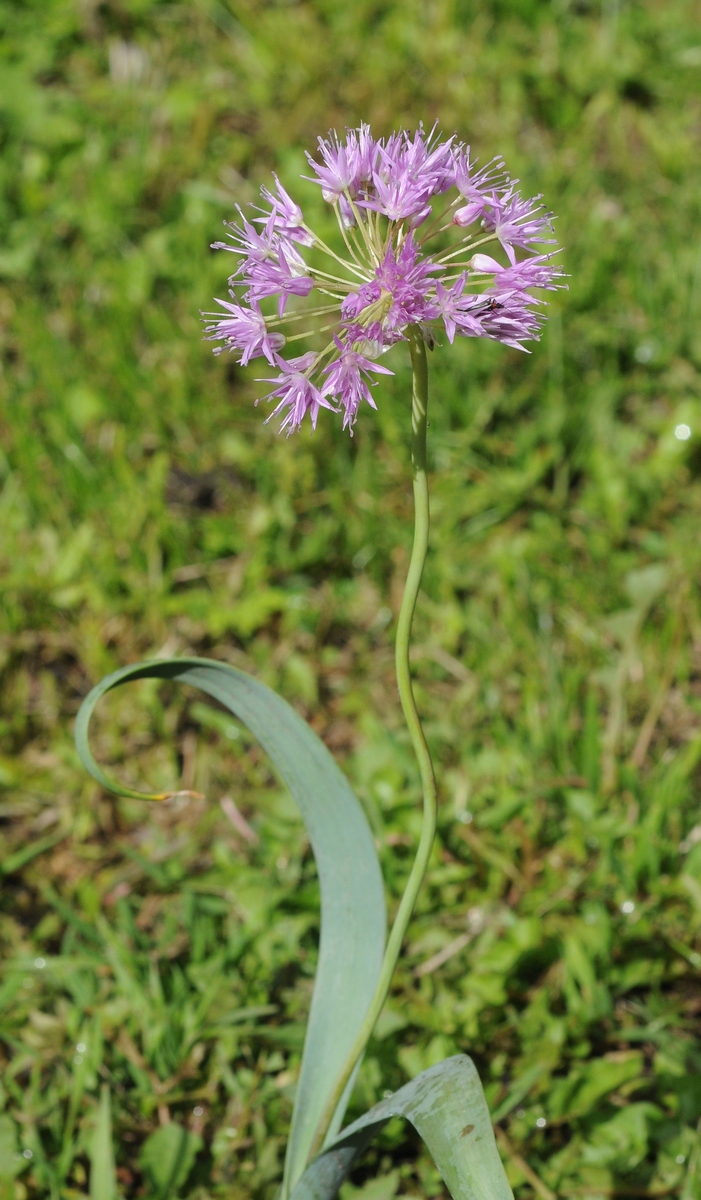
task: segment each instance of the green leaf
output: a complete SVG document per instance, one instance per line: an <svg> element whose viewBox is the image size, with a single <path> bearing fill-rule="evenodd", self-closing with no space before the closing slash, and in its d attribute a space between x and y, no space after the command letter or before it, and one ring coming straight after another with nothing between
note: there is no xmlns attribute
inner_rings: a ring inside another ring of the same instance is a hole
<svg viewBox="0 0 701 1200"><path fill-rule="evenodd" d="M595 1126L582 1149L582 1162L601 1167L607 1167L624 1174L640 1164L648 1155L650 1139L650 1126L664 1117L662 1111L656 1106L647 1102L629 1104L620 1110L609 1120Z"/></svg>
<svg viewBox="0 0 701 1200"><path fill-rule="evenodd" d="M115 1166L113 1148L110 1095L108 1085L102 1085L97 1120L89 1151L90 1171L90 1200L116 1200L117 1194Z"/></svg>
<svg viewBox="0 0 701 1200"><path fill-rule="evenodd" d="M13 854L9 856L0 863L0 874L8 875L20 870L35 858L57 845L61 841L65 839L65 832L50 835L22 847Z"/></svg>
<svg viewBox="0 0 701 1200"><path fill-rule="evenodd" d="M321 740L282 698L257 680L230 666L202 658L153 661L120 670L102 681L83 702L76 723L76 745L84 765L103 786L121 795L154 799L112 782L95 762L88 744L89 721L98 699L111 689L135 679L153 678L175 680L198 687L216 699L245 724L267 752L288 787L304 819L316 861L321 893L321 930L319 958L285 1164L285 1187L293 1187L305 1168L312 1139L328 1097L346 1059L375 989L384 947L386 920L382 878L372 836L359 801ZM337 1109L331 1131L332 1137L340 1127L352 1085L352 1078Z"/></svg>
<svg viewBox="0 0 701 1200"><path fill-rule="evenodd" d="M654 564L643 568L629 572L625 580L625 588L632 603L639 610L646 611L664 591L669 581L669 572L665 564Z"/></svg>
<svg viewBox="0 0 701 1200"><path fill-rule="evenodd" d="M454 1200L514 1200L496 1145L490 1115L476 1068L467 1056L457 1055L431 1067L391 1096L383 1100L350 1126L311 1163L292 1193L291 1200L333 1200L356 1159L379 1130L395 1115L408 1119L425 1142Z"/></svg>
<svg viewBox="0 0 701 1200"><path fill-rule="evenodd" d="M194 1163L197 1154L203 1145L201 1136L175 1123L171 1123L157 1129L147 1138L142 1147L140 1155L140 1163L147 1174L159 1200L171 1200L186 1180Z"/></svg>
<svg viewBox="0 0 701 1200"><path fill-rule="evenodd" d="M568 1105L568 1116L582 1116L592 1111L602 1098L623 1084L641 1076L643 1071L643 1058L639 1053L633 1052L626 1058L621 1060L594 1059L587 1065L582 1083Z"/></svg>
<svg viewBox="0 0 701 1200"><path fill-rule="evenodd" d="M19 1153L15 1121L7 1114L2 1114L0 1118L0 1184L15 1177L25 1164Z"/></svg>

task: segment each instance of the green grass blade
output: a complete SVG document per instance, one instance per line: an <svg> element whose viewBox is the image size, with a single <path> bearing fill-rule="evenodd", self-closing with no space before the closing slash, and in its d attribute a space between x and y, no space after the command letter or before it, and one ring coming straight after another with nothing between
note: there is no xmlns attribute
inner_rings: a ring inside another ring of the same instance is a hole
<svg viewBox="0 0 701 1200"><path fill-rule="evenodd" d="M110 1093L107 1085L102 1085L97 1120L89 1152L90 1168L90 1200L116 1200L117 1192L113 1146L111 1112Z"/></svg>
<svg viewBox="0 0 701 1200"><path fill-rule="evenodd" d="M321 893L321 934L318 964L286 1158L285 1187L293 1187L303 1172L316 1126L373 994L382 960L386 923L383 883L372 836L360 803L323 743L283 699L263 684L235 668L209 660L193 658L155 661L128 667L104 679L84 701L76 722L76 745L84 765L101 784L120 795L142 795L112 782L94 760L88 742L90 717L100 697L113 688L133 680L151 678L175 680L198 687L217 700L244 723L261 744L288 786L305 822L316 861ZM335 1129L340 1125L350 1088L350 1084L336 1112Z"/></svg>
<svg viewBox="0 0 701 1200"><path fill-rule="evenodd" d="M349 1127L312 1162L293 1191L291 1200L333 1200L356 1159L378 1131L395 1115L408 1119L425 1142L454 1200L514 1200L496 1145L491 1119L477 1071L468 1056L459 1055L447 1059L422 1073L394 1094L381 1102Z"/></svg>

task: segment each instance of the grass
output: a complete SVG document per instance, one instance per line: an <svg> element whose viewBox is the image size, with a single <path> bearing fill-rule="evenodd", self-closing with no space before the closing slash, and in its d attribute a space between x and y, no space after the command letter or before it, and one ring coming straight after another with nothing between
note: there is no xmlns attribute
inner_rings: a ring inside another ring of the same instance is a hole
<svg viewBox="0 0 701 1200"><path fill-rule="evenodd" d="M107 670L159 651L205 654L245 667L284 693L324 737L358 790L379 841L390 903L399 896L418 829L418 778L402 726L392 671L392 635L409 542L408 364L397 350L377 415L366 411L352 442L328 419L313 438L278 439L253 406L255 376L209 354L197 317L224 288L226 264L207 250L236 203L248 201L272 168L318 212L312 186L294 182L318 133L367 118L379 132L436 118L468 139L484 160L496 153L556 211L570 280L532 357L470 342L436 351L431 363L432 548L415 627L415 675L442 793L437 846L394 987L356 1086L354 1112L445 1055L465 1049L481 1070L516 1198L701 1195L701 841L697 798L701 755L701 401L698 3L569 0L198 2L7 0L0 4L0 193L2 688L0 692L0 1061L0 1196L12 1200L87 1196L89 1159L109 1083L119 1183L124 1198L159 1196L159 1161L180 1127L188 1133L175 1192L181 1197L274 1197L314 970L318 901L313 863L293 808L244 730L196 696L145 685L106 698L95 741L102 761L137 785L194 787L208 798L153 808L103 795L83 774L72 746L72 719L82 696ZM434 1166L406 1131L389 1127L344 1200L442 1195Z"/></svg>

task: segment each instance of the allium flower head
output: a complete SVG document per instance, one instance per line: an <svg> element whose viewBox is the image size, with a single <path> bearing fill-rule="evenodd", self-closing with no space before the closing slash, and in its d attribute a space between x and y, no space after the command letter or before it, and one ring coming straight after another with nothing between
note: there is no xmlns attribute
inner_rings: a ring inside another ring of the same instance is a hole
<svg viewBox="0 0 701 1200"><path fill-rule="evenodd" d="M340 413L351 434L362 402L376 408L373 391L379 375L393 373L376 361L383 353L418 329L431 348L442 326L450 344L457 335L488 338L523 351L523 341L538 339L543 322L542 301L531 289L553 290L565 285L554 252L552 218L537 197L524 200L499 157L478 170L466 145L420 128L413 134L402 131L376 141L365 123L341 139L334 132L318 142L318 158L308 156L315 182L338 220L338 241L331 246L306 224L302 210L274 175L274 188L261 188L262 204L249 222L239 209L239 221L227 226L229 241L214 244L239 259L229 280L231 301L217 300L224 311L207 315L206 336L236 354L242 366L259 356L280 370L266 399L278 401L271 417L282 416L281 428L292 434L308 417L314 429L321 407ZM314 348L288 358L288 347L300 341Z"/></svg>

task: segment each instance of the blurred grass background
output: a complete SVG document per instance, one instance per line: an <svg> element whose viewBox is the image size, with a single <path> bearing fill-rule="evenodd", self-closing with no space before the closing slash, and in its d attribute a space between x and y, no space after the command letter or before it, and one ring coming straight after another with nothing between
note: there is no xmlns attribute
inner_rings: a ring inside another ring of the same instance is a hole
<svg viewBox="0 0 701 1200"><path fill-rule="evenodd" d="M701 827L697 803L701 753L701 394L701 5L695 0L239 0L1 0L0 5L0 339L0 560L2 575L0 730L0 1197L85 1197L101 1086L110 1087L122 1197L270 1197L277 1187L314 968L318 903L313 862L293 807L242 728L193 694L136 686L105 701L95 740L102 761L137 786L196 787L207 799L150 808L104 796L80 769L72 744L72 718L87 689L113 667L160 652L208 654L250 670L281 691L312 723L350 775L378 838L391 903L400 893L418 828L418 777L401 723L392 670L393 629L411 534L406 357L397 349L376 416L366 409L352 441L325 418L315 435L280 440L254 407L256 370L241 371L202 343L198 312L223 292L228 264L207 248L273 169L316 212L320 200L298 176L319 132L368 119L377 133L437 119L487 159L496 154L556 211L571 289L554 300L546 335L531 357L474 342L438 349L431 361L432 548L414 630L417 689L440 779L438 844L390 1000L360 1074L353 1112L444 1056L465 1049L481 1070L516 1198L701 1195ZM343 1200L442 1196L441 1180L414 1137L392 1126L345 1190ZM163 1170L182 1151L170 1186Z"/></svg>

